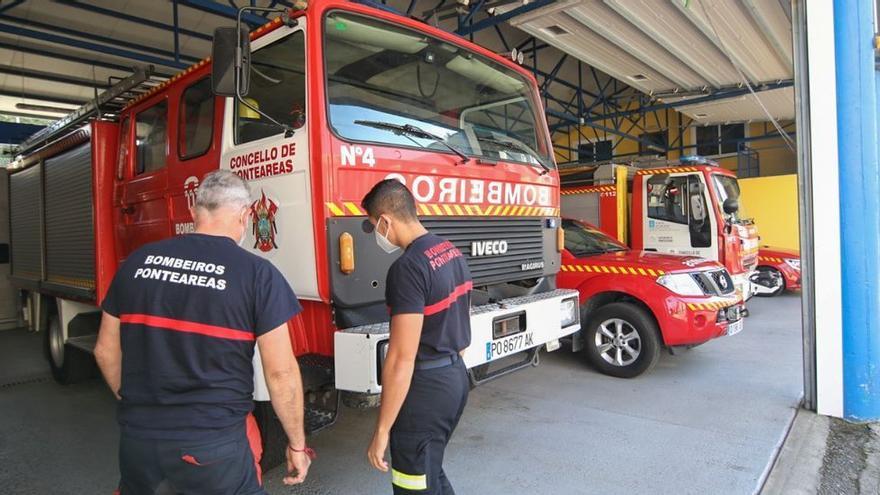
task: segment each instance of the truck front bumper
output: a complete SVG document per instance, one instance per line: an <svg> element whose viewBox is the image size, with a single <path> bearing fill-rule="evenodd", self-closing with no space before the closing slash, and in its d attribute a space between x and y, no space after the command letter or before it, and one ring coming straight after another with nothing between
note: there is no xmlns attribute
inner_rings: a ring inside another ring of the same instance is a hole
<svg viewBox="0 0 880 495"><path fill-rule="evenodd" d="M671 297L666 300L666 311L657 315L664 342L669 347L698 345L716 338L737 333L741 327L744 306L739 297L735 296L698 297Z"/></svg>
<svg viewBox="0 0 880 495"><path fill-rule="evenodd" d="M491 304L473 307L470 312L471 334L471 344L463 353L464 363L470 368L556 341L580 330L578 295L576 290L558 289L550 292L501 300ZM381 392L381 371L389 340L389 325L387 322L355 327L335 332L334 339L335 385L338 390L373 394Z"/></svg>

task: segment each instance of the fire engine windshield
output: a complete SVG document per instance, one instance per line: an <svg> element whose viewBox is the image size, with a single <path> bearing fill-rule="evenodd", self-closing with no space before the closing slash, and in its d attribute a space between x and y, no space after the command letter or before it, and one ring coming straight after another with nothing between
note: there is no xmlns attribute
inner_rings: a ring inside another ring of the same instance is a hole
<svg viewBox="0 0 880 495"><path fill-rule="evenodd" d="M533 164L552 164L548 144L537 117L532 88L526 78L503 65L454 45L418 32L358 15L336 11L327 15L324 28L324 48L330 125L341 138L406 147L417 147L451 153L449 146L473 157ZM410 125L442 139L448 146L426 136L388 130ZM383 125L364 125L364 122Z"/></svg>
<svg viewBox="0 0 880 495"><path fill-rule="evenodd" d="M736 178L725 175L713 174L714 179L719 202L719 207L723 205L725 200L730 199L736 199L739 203L739 210L731 215L724 214L729 217L729 221L739 222L747 218L745 207L740 197L740 188Z"/></svg>

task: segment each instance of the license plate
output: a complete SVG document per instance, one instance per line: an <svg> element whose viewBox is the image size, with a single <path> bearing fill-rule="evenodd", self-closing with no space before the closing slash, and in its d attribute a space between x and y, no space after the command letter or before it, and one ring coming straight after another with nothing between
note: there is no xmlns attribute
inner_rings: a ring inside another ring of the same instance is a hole
<svg viewBox="0 0 880 495"><path fill-rule="evenodd" d="M492 360L532 347L534 341L532 332L522 333L508 337L491 341L485 343L486 355L486 360Z"/></svg>
<svg viewBox="0 0 880 495"><path fill-rule="evenodd" d="M742 331L743 327L743 320L741 319L734 322L729 322L727 329L727 335L730 336L734 335Z"/></svg>

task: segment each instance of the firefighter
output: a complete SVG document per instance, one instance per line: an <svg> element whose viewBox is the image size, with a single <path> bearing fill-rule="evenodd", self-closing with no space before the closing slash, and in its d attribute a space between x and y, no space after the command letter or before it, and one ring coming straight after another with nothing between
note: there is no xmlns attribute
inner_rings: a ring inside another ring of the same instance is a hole
<svg viewBox="0 0 880 495"><path fill-rule="evenodd" d="M302 381L288 333L287 322L302 310L295 295L283 276L270 262L241 249L252 201L246 182L229 171L216 171L204 177L191 212L195 223L195 232L148 244L130 254L118 270L102 304L103 313L95 355L105 379L119 401L117 416L121 431L119 457L121 495L164 493L205 494L264 494L259 470L260 440L252 412L254 384L252 359L257 345L272 404L288 438L286 484L302 483L308 472L312 453L304 441Z"/></svg>
<svg viewBox="0 0 880 495"><path fill-rule="evenodd" d="M462 253L448 241L428 232L418 220L413 196L406 186L396 180L381 181L364 197L362 204L373 224L376 241L382 250L390 254L402 249L402 253L389 269L386 281L386 301L391 315L389 347L382 371L382 394L378 422L367 455L372 466L385 473L390 469L384 457L390 441L392 484L394 494L455 494L442 466L445 448L462 415L468 397L469 383L461 352L471 343L469 312L472 281L468 267Z"/></svg>

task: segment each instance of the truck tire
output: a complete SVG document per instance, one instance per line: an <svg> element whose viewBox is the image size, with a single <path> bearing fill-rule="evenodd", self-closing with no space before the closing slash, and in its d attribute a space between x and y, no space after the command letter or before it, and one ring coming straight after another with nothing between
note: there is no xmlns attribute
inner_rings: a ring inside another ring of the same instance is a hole
<svg viewBox="0 0 880 495"><path fill-rule="evenodd" d="M45 345L46 353L53 377L60 384L67 385L80 382L97 375L97 368L93 356L82 350L66 345L62 328L60 317L53 307L49 307L45 329Z"/></svg>
<svg viewBox="0 0 880 495"><path fill-rule="evenodd" d="M254 401L254 409L253 413L259 428L263 451L260 463L261 468L264 473L273 468L286 462L285 454L285 450L287 446L287 436L281 424L274 411L271 401Z"/></svg>
<svg viewBox="0 0 880 495"><path fill-rule="evenodd" d="M764 272L774 276L778 277L781 283L773 292L765 293L756 293L755 295L759 297L775 297L779 295L784 292L786 288L786 284L784 276L775 268L768 266L759 266L755 269L760 272Z"/></svg>
<svg viewBox="0 0 880 495"><path fill-rule="evenodd" d="M634 304L623 302L616 302L601 307L593 311L588 320L584 333L584 353L587 361L603 374L623 378L632 378L651 370L656 364L660 356L661 343L656 322L648 312Z"/></svg>

